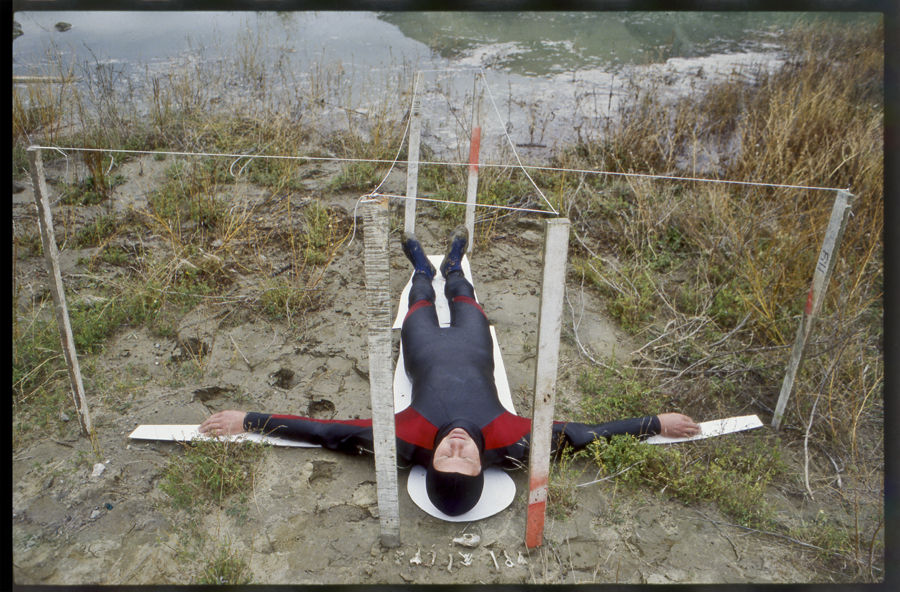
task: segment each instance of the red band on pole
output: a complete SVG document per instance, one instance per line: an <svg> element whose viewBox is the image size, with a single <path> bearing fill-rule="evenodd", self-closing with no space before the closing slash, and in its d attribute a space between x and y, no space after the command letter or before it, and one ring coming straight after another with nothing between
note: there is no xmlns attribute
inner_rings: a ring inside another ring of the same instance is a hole
<svg viewBox="0 0 900 592"><path fill-rule="evenodd" d="M547 492L548 488L549 475L545 473L544 474L532 475L529 484L529 504L527 508L526 525L526 548L534 548L542 545L543 533L545 520Z"/></svg>
<svg viewBox="0 0 900 592"><path fill-rule="evenodd" d="M470 173L474 173L478 171L479 156L480 148L480 141L481 127L474 127L472 131L470 150L469 169Z"/></svg>
<svg viewBox="0 0 900 592"><path fill-rule="evenodd" d="M526 539L526 547L531 549L542 545L542 541L544 528L546 500L529 504L527 512Z"/></svg>

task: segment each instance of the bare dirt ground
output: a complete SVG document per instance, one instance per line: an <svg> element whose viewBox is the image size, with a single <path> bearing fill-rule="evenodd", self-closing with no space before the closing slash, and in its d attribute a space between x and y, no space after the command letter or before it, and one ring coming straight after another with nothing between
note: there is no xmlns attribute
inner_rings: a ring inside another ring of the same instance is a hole
<svg viewBox="0 0 900 592"><path fill-rule="evenodd" d="M159 485L166 462L184 452L181 444L132 441L127 436L139 424L196 424L215 411L232 408L347 418L370 416L362 234L343 246L320 282L322 307L291 322L275 321L244 305L262 276L233 268L229 296L200 306L181 318L177 338L161 339L142 327L122 327L89 365L100 381L134 376L134 390L118 399L88 395L105 469L96 477L90 443L78 434L74 409L65 409L71 429L20 446L13 454L13 576L16 584L189 584L193 568L177 555L187 516L171 509ZM654 492L633 492L608 481L576 489L577 507L568 517L548 516L543 547L525 549L526 473L516 471L517 497L507 511L473 524L444 523L422 512L405 494L407 471L400 471L401 546L395 550L381 547L373 460L369 457L346 457L320 449L267 449L243 503L233 496L221 506L206 505L201 523L209 540L224 541L248 563L255 583L284 584L411 583L775 583L817 581L799 546L735 527L713 507L687 507ZM471 259L477 293L497 331L518 413L530 414L540 285L541 221L532 215L505 218L477 245ZM577 335L598 355L626 358L635 347L605 316L598 297L574 283L568 286L575 315L583 314ZM571 310L567 310L560 364L558 416L578 407L575 377L587 363L573 343ZM148 159L127 163L126 182L112 197L117 208L140 207L161 165ZM426 207L420 210L418 235L429 250L440 253L454 221L440 221ZM18 284L25 293L46 298L46 272L40 259L18 261ZM64 252L65 276L70 302L88 289L91 276L78 261L91 253ZM56 224L82 225L105 206L55 208ZM396 299L410 272L393 232L392 282ZM15 196L14 213L18 225L35 223L30 187ZM202 343L206 353L200 364L178 355L191 339ZM815 511L803 500L783 500L786 516ZM481 535L479 547L465 548L452 542L465 532ZM265 217L267 192L249 188L244 198L256 202ZM355 194L334 201L352 220ZM144 249L166 249L161 237L144 236ZM288 254L274 251L264 254L275 270ZM49 177L64 175L65 164L55 163L47 168ZM319 177L309 182L311 196L326 182ZM595 471L588 468L582 481L592 481ZM402 191L402 179L391 180Z"/></svg>

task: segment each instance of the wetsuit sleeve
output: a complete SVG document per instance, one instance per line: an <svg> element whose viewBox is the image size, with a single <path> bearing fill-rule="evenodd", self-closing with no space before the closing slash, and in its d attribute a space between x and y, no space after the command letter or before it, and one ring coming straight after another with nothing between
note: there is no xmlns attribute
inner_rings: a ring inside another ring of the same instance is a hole
<svg viewBox="0 0 900 592"><path fill-rule="evenodd" d="M643 439L658 434L661 429L660 422L657 416L648 416L639 418L627 419L593 425L570 422L554 422L553 428L554 436L553 441L557 449L560 442L565 442L577 450L584 448L594 440L600 438L608 438L619 435L630 435Z"/></svg>
<svg viewBox="0 0 900 592"><path fill-rule="evenodd" d="M372 419L354 420L322 420L290 415L267 414L251 412L246 414L243 425L246 431L255 431L265 434L321 446L328 449L349 454L359 454L373 451Z"/></svg>

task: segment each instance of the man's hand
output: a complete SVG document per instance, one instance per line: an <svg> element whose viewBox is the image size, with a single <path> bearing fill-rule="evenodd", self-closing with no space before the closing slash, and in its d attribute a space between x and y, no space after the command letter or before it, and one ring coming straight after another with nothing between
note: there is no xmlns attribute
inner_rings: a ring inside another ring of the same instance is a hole
<svg viewBox="0 0 900 592"><path fill-rule="evenodd" d="M222 436L239 434L244 432L243 424L246 413L241 411L231 410L225 410L217 413L209 417L199 428L200 433L211 436Z"/></svg>
<svg viewBox="0 0 900 592"><path fill-rule="evenodd" d="M701 427L689 417L679 413L665 413L658 416L660 423L660 435L672 438L686 438L695 436L701 434Z"/></svg>

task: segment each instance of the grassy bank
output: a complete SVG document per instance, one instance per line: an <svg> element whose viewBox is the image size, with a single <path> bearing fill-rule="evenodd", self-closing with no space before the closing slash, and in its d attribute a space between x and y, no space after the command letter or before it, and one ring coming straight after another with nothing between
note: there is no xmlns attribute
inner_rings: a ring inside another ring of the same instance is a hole
<svg viewBox="0 0 900 592"><path fill-rule="evenodd" d="M618 441L592 448L583 458L626 486L651 488L690 503L712 502L744 527L788 537L820 549L823 567L834 580L880 580L883 554L883 286L882 29L812 27L790 31L785 39L791 58L780 71L751 71L671 104L658 88L637 85L619 120L600 137L573 144L556 155L556 166L573 169L708 177L768 185L732 185L547 171L531 175L573 223L570 283L600 292L610 313L640 346L628 365L599 360L577 378L583 401L577 419L600 422L620 415L679 410L704 420L753 412L770 421L833 201L833 191L777 188L767 184L849 188L856 199L816 332L779 434L743 435L730 442L707 441L682 454ZM125 392L143 379L139 374L111 379L92 366L89 357L125 326L145 328L163 337L173 337L179 319L204 299L224 299L239 272L263 277L253 294L234 304L268 317L296 320L317 307L316 289L352 227L346 215L320 205L317 197L371 190L387 169L374 163L346 163L319 196L304 195L298 180L322 173L305 156L385 160L401 157L407 95L396 93L362 117L352 106L336 110L326 105L339 97L339 75L324 68L292 83L293 95L273 97L268 89L290 80L288 72L260 67L250 42L238 49L237 74L252 96L234 105L213 93L226 74L207 65L149 81L142 96L118 91L117 73L108 67L84 68L85 86L17 85L13 92L13 183L27 184L25 147L34 142L103 149L157 151L166 179L147 196L147 205L116 214L109 198L126 179L120 170L136 156L103 152L73 153L71 177L53 183L69 217L90 211L89 223L60 222L56 235L62 249L84 249L86 273L74 279L70 312L90 391L126 409ZM14 221L13 347L14 449L42 436L75 429L58 415L68 402L67 378L48 295L26 293L14 267L42 253L33 220ZM778 521L772 494L801 498L814 489L838 500L849 516L786 526ZM485 168L479 191L480 203L536 206L530 182L518 171ZM420 194L441 197L465 195L465 171L428 166L421 169ZM249 186L264 189L281 222L274 224L235 204ZM489 242L508 214L480 214L476 240ZM295 159L182 157L163 152L199 152L299 157ZM439 205L435 215L458 220L461 206ZM288 255L277 264L260 253L276 246ZM806 476L810 455L829 470ZM145 235L159 240L153 251L143 248ZM409 92L408 78L390 83ZM558 503L569 499L563 478ZM578 341L574 326L566 337Z"/></svg>
<svg viewBox="0 0 900 592"><path fill-rule="evenodd" d="M786 490L810 491L809 478L803 474L812 454L834 469L827 488L851 508L852 519L840 536L806 524L798 536L817 537L843 558L854 557L853 570L864 579L878 576L869 561L879 554L883 476L883 248L884 216L883 175L882 30L812 27L790 31L786 41L792 57L778 72L751 72L751 82L722 81L703 95L664 105L651 88L635 95L620 124L603 141L580 144L559 159L564 166L630 173L672 174L761 183L847 188L856 198L814 337L788 406L780 436L790 469L752 472ZM639 383L637 399L704 417L761 411L765 421L770 421L834 201L834 191L651 180L633 177L605 178L588 178L568 205L576 230L575 274L604 294L611 314L642 344L628 379ZM732 514L762 529L772 511L758 496L734 506ZM638 471L643 481L660 485L659 472L648 468ZM697 458L666 460L684 468L696 464ZM730 452L727 457L754 458L751 449ZM711 176L700 164L718 159L718 166ZM740 484L743 472L732 469L730 482ZM876 512L860 511L872 502L880 507ZM606 391L585 387L597 397ZM841 474L855 485L841 484Z"/></svg>

